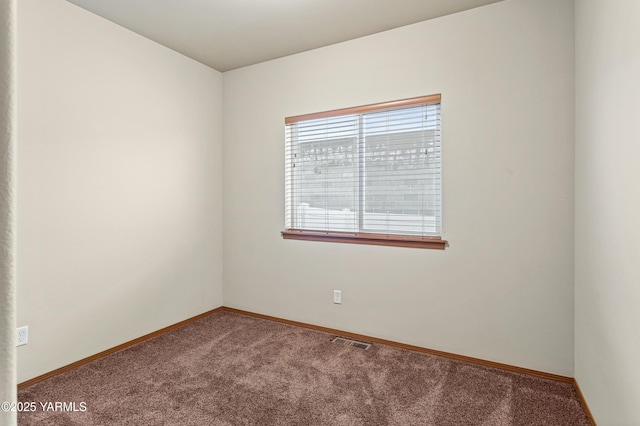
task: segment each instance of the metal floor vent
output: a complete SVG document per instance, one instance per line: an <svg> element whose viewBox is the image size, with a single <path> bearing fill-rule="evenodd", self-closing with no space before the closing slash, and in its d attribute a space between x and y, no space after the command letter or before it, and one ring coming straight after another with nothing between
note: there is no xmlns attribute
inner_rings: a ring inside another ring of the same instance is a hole
<svg viewBox="0 0 640 426"><path fill-rule="evenodd" d="M345 338L341 337L335 337L331 339L331 343L336 343L348 346L350 346L365 350L369 349L372 345L369 343L362 342Z"/></svg>

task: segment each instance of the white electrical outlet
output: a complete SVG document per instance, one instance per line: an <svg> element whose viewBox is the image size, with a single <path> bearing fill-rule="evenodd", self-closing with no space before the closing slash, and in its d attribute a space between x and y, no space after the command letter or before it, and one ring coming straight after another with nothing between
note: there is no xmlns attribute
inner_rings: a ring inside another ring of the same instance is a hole
<svg viewBox="0 0 640 426"><path fill-rule="evenodd" d="M28 326L22 326L24 327L19 327L17 330L17 346L27 345L28 341Z"/></svg>
<svg viewBox="0 0 640 426"><path fill-rule="evenodd" d="M342 303L341 290L334 290L333 293L333 303L336 304L340 304Z"/></svg>

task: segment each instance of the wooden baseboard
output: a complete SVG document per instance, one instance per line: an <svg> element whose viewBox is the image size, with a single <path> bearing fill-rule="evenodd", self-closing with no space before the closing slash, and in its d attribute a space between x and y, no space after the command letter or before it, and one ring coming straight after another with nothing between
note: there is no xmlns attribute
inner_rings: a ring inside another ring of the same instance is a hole
<svg viewBox="0 0 640 426"><path fill-rule="evenodd" d="M597 426L595 419L592 414L581 390L576 379L573 379L573 386L577 394L583 409L589 420L592 426Z"/></svg>
<svg viewBox="0 0 640 426"><path fill-rule="evenodd" d="M218 312L225 311L283 323L304 328L335 334L359 340L386 345L475 364L546 379L572 384L575 388L589 418L595 424L577 384L574 378L554 374L462 355L420 347L345 331L261 314L223 306L204 313L156 331L93 355L18 384L18 391L47 379L58 375L134 345Z"/></svg>
<svg viewBox="0 0 640 426"><path fill-rule="evenodd" d="M18 390L26 388L44 380L58 375L114 353L144 341L158 336L162 334L193 322L222 310L222 306L207 312L206 312L148 334L124 343L75 362L62 367L31 379L18 384Z"/></svg>
<svg viewBox="0 0 640 426"><path fill-rule="evenodd" d="M381 344L447 358L503 370L571 384L575 383L573 378L535 370L510 365L472 357L405 344L392 341L330 328L280 318L246 311L225 306L220 310L256 317L296 326L343 336L358 340L362 340L368 342Z"/></svg>
<svg viewBox="0 0 640 426"><path fill-rule="evenodd" d="M410 345L373 337L286 319L256 313L228 307L222 306L140 337L62 367L18 384L18 390L22 390L39 382L66 372L129 347L183 326L215 313L223 311L236 313L305 328L339 335L369 342L376 343L466 362L484 366L537 377L572 384L588 419L593 426L597 425L577 381L573 378L544 372L510 365L426 348Z"/></svg>

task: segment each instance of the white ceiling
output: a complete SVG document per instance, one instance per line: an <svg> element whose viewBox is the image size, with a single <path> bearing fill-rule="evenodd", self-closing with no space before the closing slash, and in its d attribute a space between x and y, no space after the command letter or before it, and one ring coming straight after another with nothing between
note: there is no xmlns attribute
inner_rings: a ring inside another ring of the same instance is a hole
<svg viewBox="0 0 640 426"><path fill-rule="evenodd" d="M67 0L81 7L222 72L395 28L496 2L502 0Z"/></svg>

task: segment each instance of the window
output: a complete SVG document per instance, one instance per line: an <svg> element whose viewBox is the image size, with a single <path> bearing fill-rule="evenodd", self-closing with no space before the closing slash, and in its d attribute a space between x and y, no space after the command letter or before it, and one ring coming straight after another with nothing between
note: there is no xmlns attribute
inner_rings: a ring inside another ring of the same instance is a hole
<svg viewBox="0 0 640 426"><path fill-rule="evenodd" d="M285 118L286 214L286 231L282 232L283 238L444 249L446 242L441 239L441 176L440 95L430 96Z"/></svg>

